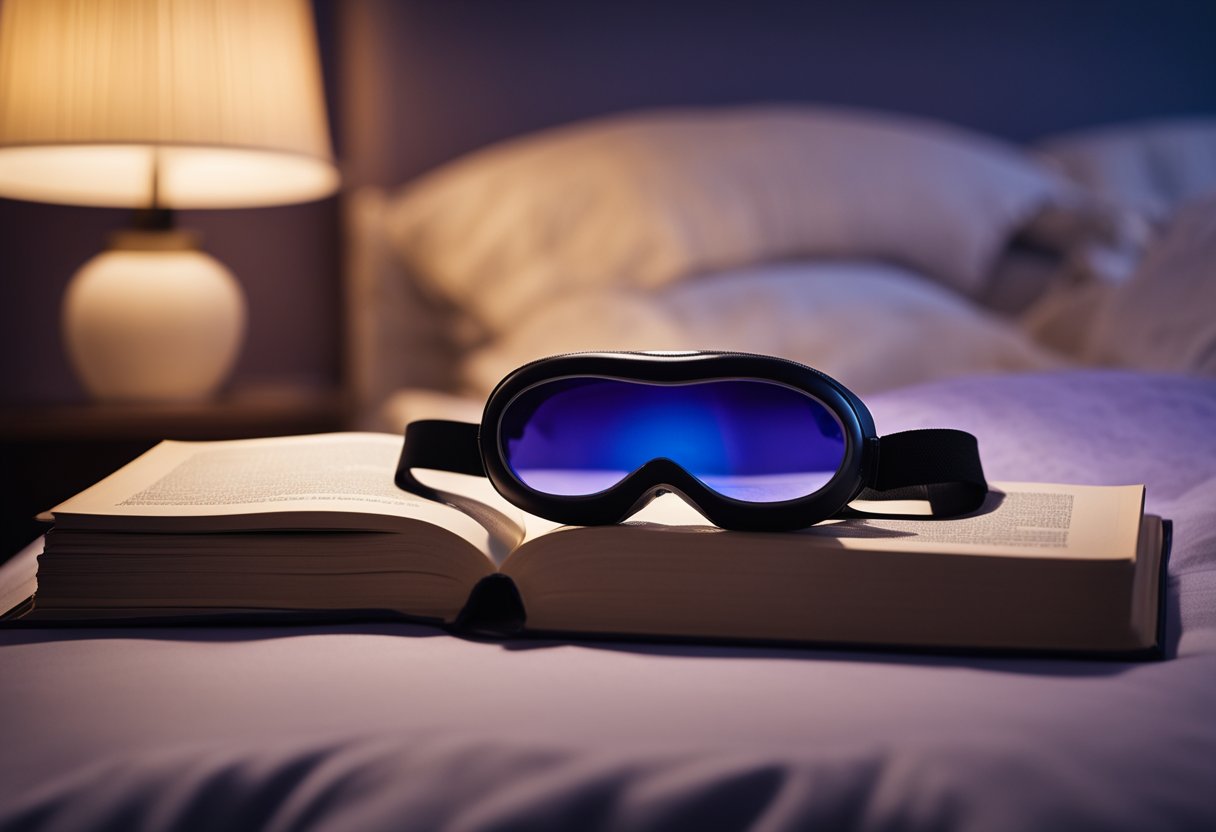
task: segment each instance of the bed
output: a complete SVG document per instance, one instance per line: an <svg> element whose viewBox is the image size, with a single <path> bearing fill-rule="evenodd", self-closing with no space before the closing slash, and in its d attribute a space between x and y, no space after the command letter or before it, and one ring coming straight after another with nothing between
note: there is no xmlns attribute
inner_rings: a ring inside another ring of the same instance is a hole
<svg viewBox="0 0 1216 832"><path fill-rule="evenodd" d="M347 37L360 39L349 77L362 85L348 139L357 159L347 213L349 372L364 426L393 430L422 415L477 417L478 399L502 372L536 354L578 348L728 347L784 354L822 367L863 393L881 433L947 424L976 434L989 479L1147 485L1147 510L1173 522L1164 660L1140 663L705 645L466 640L418 625L0 631L0 829L792 829L943 830L1216 829L1216 280L1216 131L1210 119L1142 120L1092 132L1061 120L1002 131L920 89L918 101L874 101L862 79L843 103L758 105L763 89L721 102L689 90L670 107L639 69L632 95L601 89L558 117L528 97L444 122L452 163L407 149L384 79L425 58L450 83L469 81L427 42L467 23L457 10L365 2L347 11ZM514 35L521 51L574 53L497 11L464 35L481 60ZM603 43L552 7L560 35ZM681 18L649 19L659 40L683 32ZM590 45L578 79L592 78L603 47ZM1196 21L1185 20L1170 37L1182 55ZM637 26L600 10L591 29ZM872 28L834 21L865 40ZM417 86L392 93L417 102Z"/></svg>
<svg viewBox="0 0 1216 832"><path fill-rule="evenodd" d="M942 381L870 397L878 424L891 431L949 420L978 434L991 477L1148 484L1148 510L1174 521L1166 660L1136 664L707 646L470 641L407 625L245 629L10 631L0 632L0 713L4 714L5 752L0 758L0 829L801 829L1209 829L1216 821L1216 698L1216 386L1180 376L1107 371Z"/></svg>

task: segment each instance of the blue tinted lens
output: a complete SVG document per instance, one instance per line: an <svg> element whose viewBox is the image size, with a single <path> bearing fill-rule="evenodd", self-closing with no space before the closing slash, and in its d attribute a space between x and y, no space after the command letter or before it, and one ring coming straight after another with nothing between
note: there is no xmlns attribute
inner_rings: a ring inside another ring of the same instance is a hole
<svg viewBox="0 0 1216 832"><path fill-rule="evenodd" d="M652 459L670 458L719 494L746 502L776 502L808 496L823 487L839 469L846 447L840 423L828 408L808 394L780 384L756 380L736 379L665 385L596 378L581 378L547 381L524 392L508 405L501 420L502 447L511 470L529 488L551 495L580 496L606 490Z"/></svg>

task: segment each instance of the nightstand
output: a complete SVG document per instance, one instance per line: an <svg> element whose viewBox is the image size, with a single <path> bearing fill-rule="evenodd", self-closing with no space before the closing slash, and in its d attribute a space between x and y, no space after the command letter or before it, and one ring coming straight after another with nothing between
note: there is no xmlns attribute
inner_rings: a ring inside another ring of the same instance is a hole
<svg viewBox="0 0 1216 832"><path fill-rule="evenodd" d="M344 429L348 421L344 398L338 391L290 387L253 387L236 390L212 401L188 404L102 404L10 406L0 407L0 458L4 470L0 490L0 563L47 529L33 517L90 485L164 439L205 440L324 432Z"/></svg>

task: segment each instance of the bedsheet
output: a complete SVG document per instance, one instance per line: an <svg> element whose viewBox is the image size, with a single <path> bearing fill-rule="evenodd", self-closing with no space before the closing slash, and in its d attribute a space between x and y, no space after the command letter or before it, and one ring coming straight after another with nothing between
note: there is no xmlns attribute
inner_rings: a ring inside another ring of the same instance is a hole
<svg viewBox="0 0 1216 832"><path fill-rule="evenodd" d="M879 830L1216 829L1216 446L1216 382L1128 373L1070 372L951 380L874 396L870 403L881 433L939 423L976 432L989 477L1099 483L1146 482L1148 510L1174 520L1166 661L1143 663L943 656L794 649L613 643L477 642L410 625L360 625L300 628L0 631L0 829L729 829L853 828Z"/></svg>

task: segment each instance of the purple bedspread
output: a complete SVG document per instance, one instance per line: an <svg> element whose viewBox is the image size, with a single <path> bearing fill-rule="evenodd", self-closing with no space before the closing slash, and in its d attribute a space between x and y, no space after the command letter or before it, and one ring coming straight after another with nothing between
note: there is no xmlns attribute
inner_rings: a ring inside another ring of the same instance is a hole
<svg viewBox="0 0 1216 832"><path fill-rule="evenodd" d="M46 830L200 828L459 830L552 829L862 829L885 830L1216 829L1216 382L1157 376L1075 373L959 380L888 393L871 401L880 432L947 424L976 432L990 478L1148 484L1148 509L1176 523L1169 586L1168 660L1138 664L715 647L612 644L477 643L412 625L252 629L0 631L0 828Z"/></svg>

